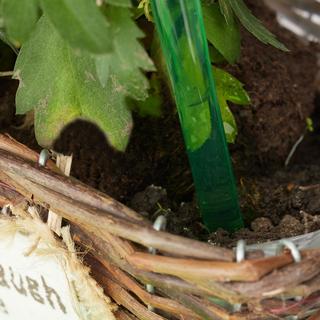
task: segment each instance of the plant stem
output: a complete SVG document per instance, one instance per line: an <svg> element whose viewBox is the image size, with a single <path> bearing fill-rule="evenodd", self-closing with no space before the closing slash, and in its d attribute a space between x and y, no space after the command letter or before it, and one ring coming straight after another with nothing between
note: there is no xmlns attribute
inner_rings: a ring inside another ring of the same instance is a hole
<svg viewBox="0 0 320 320"><path fill-rule="evenodd" d="M304 134L299 137L299 138L295 143L291 149L285 161L285 167L287 167L298 147L301 143L303 140L305 135Z"/></svg>
<svg viewBox="0 0 320 320"><path fill-rule="evenodd" d="M14 71L1 71L0 73L0 77L7 77L11 76L12 77L14 73Z"/></svg>

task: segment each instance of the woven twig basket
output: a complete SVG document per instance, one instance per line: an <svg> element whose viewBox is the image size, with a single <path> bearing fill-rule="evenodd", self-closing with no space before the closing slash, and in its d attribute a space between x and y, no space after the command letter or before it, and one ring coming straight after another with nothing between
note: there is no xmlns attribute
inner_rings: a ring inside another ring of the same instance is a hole
<svg viewBox="0 0 320 320"><path fill-rule="evenodd" d="M58 213L70 223L74 240L86 250L90 249L85 261L91 266L93 274L105 291L120 307L116 314L117 319L139 319L150 320L173 319L310 319L320 319L320 248L301 252L302 262L295 262L290 252L285 251L274 257L264 257L263 252L257 251L247 252L244 261L237 262L233 251L173 235L153 229L151 224L135 212L109 197L91 188L72 178L62 175L52 162L48 162L45 168L37 166L38 154L7 136L0 135L0 206L8 204L16 206L26 203L37 203ZM320 2L311 0L265 0L271 7L277 10L280 20L295 27L304 37L320 40L320 30L317 15L320 11ZM154 293L146 290L146 285L154 286ZM148 253L150 247L157 249L157 254Z"/></svg>
<svg viewBox="0 0 320 320"><path fill-rule="evenodd" d="M315 315L320 305L320 249L301 251L302 261L295 263L290 252L284 251L275 257L264 257L263 252L257 251L247 252L244 261L236 262L234 251L154 230L148 221L144 220L140 215L111 198L91 188L72 178L62 175L52 162L48 162L46 168L37 166L38 154L7 136L0 135L0 205L8 204L16 206L26 203L38 204L59 214L70 223L74 240L86 250L90 249L86 257L95 278L120 307L116 315L117 319L280 319L293 315L298 319L319 319L320 314ZM146 285L153 285L155 290L151 293L146 290ZM157 248L157 254L149 253L148 247Z"/></svg>

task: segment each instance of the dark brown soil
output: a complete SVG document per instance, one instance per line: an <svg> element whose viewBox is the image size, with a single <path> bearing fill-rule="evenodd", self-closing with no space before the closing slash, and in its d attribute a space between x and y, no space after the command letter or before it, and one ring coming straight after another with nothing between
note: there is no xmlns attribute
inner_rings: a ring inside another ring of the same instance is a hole
<svg viewBox="0 0 320 320"><path fill-rule="evenodd" d="M135 114L135 125L127 151L123 153L115 151L108 145L102 133L91 124L81 121L72 124L64 130L55 145L55 150L75 156L71 174L86 183L128 204L152 220L159 214L164 214L169 218L168 231L223 245L232 246L238 238L246 238L250 242L280 238L312 231L320 228L320 185L320 153L319 148L320 132L317 121L320 117L320 107L314 114L316 89L314 81L317 70L316 52L319 48L314 45L306 46L289 32L279 27L272 12L262 5L262 1L249 0L248 2L256 15L289 47L291 53L285 53L260 43L248 33L243 30L243 51L240 63L234 66L228 66L228 70L243 82L252 99L252 105L244 107L233 106L239 128L239 136L236 144L230 147L237 178L241 200L241 206L247 228L231 235L221 229L210 235L201 223L193 195L194 190L177 118L167 87L163 86L163 94L166 98L162 116L158 118L141 117ZM38 150L31 130L22 130L14 128L20 120L12 117L12 99L16 84L12 82L2 81L0 91L1 115L4 109L11 115L0 118L1 129L8 132L24 143ZM299 147L288 168L284 168L284 162L292 146L305 131L307 117L312 114L314 118L316 129L313 134L309 133ZM163 188L149 187L153 184Z"/></svg>
<svg viewBox="0 0 320 320"><path fill-rule="evenodd" d="M254 163L270 168L284 162L292 146L303 132L306 126L306 118L313 112L315 95L317 90L315 81L318 68L316 52L319 52L319 46L312 44L308 46L302 45L292 33L280 27L276 21L274 13L265 6L262 1L248 0L247 2L255 15L261 19L266 27L271 31L289 48L290 52L284 52L258 42L248 31L243 33L241 62L234 66L227 66L229 71L244 83L252 101L252 105L244 107L234 106L233 111L236 117L240 133L233 153L235 161L241 161L247 172ZM245 153L245 158L241 155Z"/></svg>

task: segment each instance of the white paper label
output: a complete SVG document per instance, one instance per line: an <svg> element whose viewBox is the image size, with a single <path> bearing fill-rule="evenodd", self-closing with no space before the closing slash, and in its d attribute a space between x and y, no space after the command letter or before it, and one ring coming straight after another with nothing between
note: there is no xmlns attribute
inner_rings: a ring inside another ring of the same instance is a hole
<svg viewBox="0 0 320 320"><path fill-rule="evenodd" d="M0 239L0 319L7 320L37 319L46 320L80 320L73 307L72 297L65 271L57 260L57 256L48 254L24 256L24 254L34 243L34 239L18 233L6 240Z"/></svg>

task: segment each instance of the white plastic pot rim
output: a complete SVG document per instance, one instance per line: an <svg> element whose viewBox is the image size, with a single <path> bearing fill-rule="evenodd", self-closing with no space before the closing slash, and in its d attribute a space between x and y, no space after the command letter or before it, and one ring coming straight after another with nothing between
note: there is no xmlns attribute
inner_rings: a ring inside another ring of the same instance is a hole
<svg viewBox="0 0 320 320"><path fill-rule="evenodd" d="M278 254L278 252L279 246L283 245L283 240L288 240L294 244L297 248L298 250L318 248L320 247L320 230L314 232L301 235L284 239L267 242L263 243L259 243L247 246L245 249L249 251L254 250L263 250L266 256L273 256Z"/></svg>

